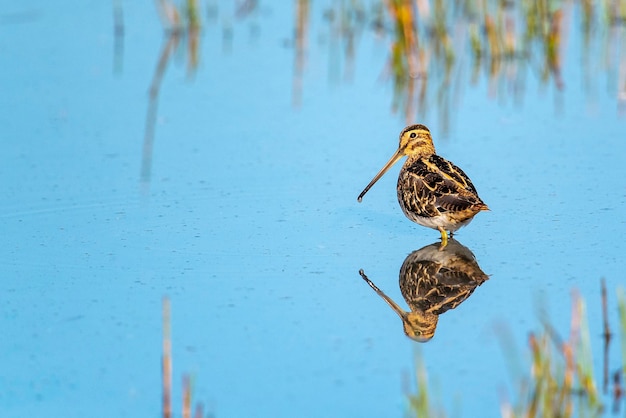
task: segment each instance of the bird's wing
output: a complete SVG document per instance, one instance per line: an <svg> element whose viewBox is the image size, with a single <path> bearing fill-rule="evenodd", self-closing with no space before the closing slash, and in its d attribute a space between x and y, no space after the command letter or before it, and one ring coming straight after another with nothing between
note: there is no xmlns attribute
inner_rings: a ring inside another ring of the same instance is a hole
<svg viewBox="0 0 626 418"><path fill-rule="evenodd" d="M434 154L430 158L421 160L419 164L415 164L408 170L412 173L411 179L414 184L414 189L422 196L430 196L430 204L434 205L440 212L451 211L455 212L463 211L475 206L484 204L477 194L476 190L468 176L458 167L452 163Z"/></svg>

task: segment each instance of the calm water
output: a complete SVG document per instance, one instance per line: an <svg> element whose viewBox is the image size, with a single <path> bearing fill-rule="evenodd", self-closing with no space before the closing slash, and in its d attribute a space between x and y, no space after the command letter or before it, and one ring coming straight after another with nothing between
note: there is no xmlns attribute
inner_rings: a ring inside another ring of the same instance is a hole
<svg viewBox="0 0 626 418"><path fill-rule="evenodd" d="M511 381L495 329L507 326L523 354L528 332L538 329L537 309L541 306L564 335L568 332L572 288L586 298L596 361L596 377L601 377L600 278L606 278L610 303L615 306L615 289L624 282L626 175L626 119L617 94L624 82L624 26L610 33L598 27L585 48L578 5L566 4L562 44L562 91L552 79L543 82L539 63L518 66L492 79L484 68L473 78L471 57L459 50L450 85L444 88L434 68L424 104L407 119L430 126L438 153L465 169L490 209L455 236L490 278L456 309L441 315L434 338L422 345L405 337L400 319L359 277L359 268L390 297L405 307L398 283L400 268L408 254L439 240L438 232L411 224L397 206L395 184L399 166L391 170L358 204L356 196L397 147L397 135L407 122L402 106L393 112L394 88L387 64L390 40L363 26L340 38L338 24L323 17L332 4L312 4L304 44L294 40L296 6L260 5L249 14L229 2L202 4L203 31L199 37L197 69L189 64L189 38L181 39L166 62L155 101L150 105L149 89L168 41L153 4L122 2L124 37L115 39L112 2L33 2L6 4L0 13L0 50L3 58L0 124L0 330L0 415L8 417L156 417L161 415L161 301L167 294L171 298L175 409L180 405L180 382L185 372L194 378L194 398L218 417L403 416L407 409L406 392L414 390L415 353L419 351L441 403L461 416L499 417L500 393ZM619 364L618 346L611 347L612 368Z"/></svg>

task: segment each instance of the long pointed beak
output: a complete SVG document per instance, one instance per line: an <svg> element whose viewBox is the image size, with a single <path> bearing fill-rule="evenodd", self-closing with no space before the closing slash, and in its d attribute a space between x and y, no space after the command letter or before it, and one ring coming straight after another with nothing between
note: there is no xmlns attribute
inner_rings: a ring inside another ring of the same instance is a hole
<svg viewBox="0 0 626 418"><path fill-rule="evenodd" d="M363 270L360 270L359 273L363 279L380 297L384 299L387 303L400 317L404 322L407 316L407 312L405 311L396 303L384 293L372 282L369 279L365 274Z"/></svg>
<svg viewBox="0 0 626 418"><path fill-rule="evenodd" d="M394 165L398 160L404 156L404 154L400 148L396 152L385 165L376 175L360 194L358 197L358 202L361 202L363 197L376 182L384 175L386 171Z"/></svg>

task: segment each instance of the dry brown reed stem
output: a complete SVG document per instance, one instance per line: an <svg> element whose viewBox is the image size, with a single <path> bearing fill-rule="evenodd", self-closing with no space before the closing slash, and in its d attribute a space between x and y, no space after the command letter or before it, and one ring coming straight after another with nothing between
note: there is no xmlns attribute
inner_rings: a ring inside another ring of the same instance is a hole
<svg viewBox="0 0 626 418"><path fill-rule="evenodd" d="M201 25L200 20L200 16L198 0L187 0L186 5L186 14L187 28L190 30L198 30Z"/></svg>
<svg viewBox="0 0 626 418"><path fill-rule="evenodd" d="M149 89L149 104L146 117L140 177L144 187L148 188L151 178L152 158L159 94L162 81L172 54L177 50L181 39L187 39L188 57L188 64L187 71L189 76L195 72L199 61L200 23L198 0L187 0L184 17L182 18L177 6L167 0L154 0L165 27L166 40L161 51Z"/></svg>
<svg viewBox="0 0 626 418"><path fill-rule="evenodd" d="M173 3L167 0L155 0L156 6L162 21L164 25L170 28L180 28L182 20L178 9Z"/></svg>
<svg viewBox="0 0 626 418"><path fill-rule="evenodd" d="M182 414L183 418L191 418L191 386L190 379L188 375L183 375L183 393Z"/></svg>
<svg viewBox="0 0 626 418"><path fill-rule="evenodd" d="M124 36L124 19L123 8L121 4L121 0L113 0L113 10L114 32L115 36Z"/></svg>
<svg viewBox="0 0 626 418"><path fill-rule="evenodd" d="M622 373L620 370L616 370L613 376L613 413L615 414L619 413L621 401L624 394L624 390L621 383L622 379L621 380Z"/></svg>
<svg viewBox="0 0 626 418"><path fill-rule="evenodd" d="M570 334L568 342L562 342L562 352L565 362L565 370L563 378L563 382L559 396L559 402L555 409L557 411L564 411L566 417L571 416L573 406L571 398L573 390L574 376L577 370L575 359L574 348L577 347L580 341L582 308L582 302L577 292L572 292L572 308L570 327Z"/></svg>
<svg viewBox="0 0 626 418"><path fill-rule="evenodd" d="M625 392L623 384L623 379L626 374L626 293L623 288L620 287L617 293L618 305L620 337L621 341L622 361L621 367L614 372L613 379L614 384L613 387L613 410L618 412L623 399Z"/></svg>
<svg viewBox="0 0 626 418"><path fill-rule="evenodd" d="M163 330L162 353L162 406L163 418L171 418L172 414L171 401L172 395L172 388L171 384L172 376L171 340L170 306L170 302L168 298L164 298L162 304L162 324Z"/></svg>
<svg viewBox="0 0 626 418"><path fill-rule="evenodd" d="M515 21L514 16L510 13L505 13L504 32L504 46L505 54L511 57L516 54L516 42Z"/></svg>
<svg viewBox="0 0 626 418"><path fill-rule="evenodd" d="M608 320L608 312L607 293L605 280L604 277L601 281L601 303L602 307L603 329L603 339L604 343L603 358L603 393L608 394L609 374L609 347L612 335Z"/></svg>
<svg viewBox="0 0 626 418"><path fill-rule="evenodd" d="M618 70L619 74L617 82L617 95L618 105L621 110L620 112L622 115L626 114L626 54L623 54L621 58L618 66ZM626 29L623 27L620 29L623 34ZM616 33L618 30L616 27L614 30ZM623 18L626 19L626 17Z"/></svg>
<svg viewBox="0 0 626 418"><path fill-rule="evenodd" d="M171 311L169 298L164 297L162 303L162 367L162 418L172 418L172 365L173 361L172 357L171 322ZM182 379L182 418L192 418L192 382L190 376L185 374ZM194 412L194 418L202 418L203 414L203 404L197 403Z"/></svg>
<svg viewBox="0 0 626 418"><path fill-rule="evenodd" d="M564 85L561 75L561 61L560 50L562 31L563 12L559 9L554 12L551 19L549 32L548 32L546 45L548 49L546 56L549 70L550 70L555 78L557 88L562 89Z"/></svg>
<svg viewBox="0 0 626 418"><path fill-rule="evenodd" d="M418 48L418 44L419 40L417 35L415 18L412 1L408 0L392 0L389 4L395 9L393 12L399 25L399 29L402 34L400 45L407 59L410 77L415 77L420 73L418 67L418 60L416 55Z"/></svg>
<svg viewBox="0 0 626 418"><path fill-rule="evenodd" d="M537 406L539 399L539 394L537 389L540 385L543 379L543 359L541 353L540 344L535 335L532 332L529 336L529 345L531 350L532 360L531 374L536 384L533 391L526 416L529 418L536 416Z"/></svg>
<svg viewBox="0 0 626 418"><path fill-rule="evenodd" d="M195 26L191 26L187 32L188 40L187 44L188 50L187 75L192 76L198 66L199 62L199 56L200 34L200 28Z"/></svg>
<svg viewBox="0 0 626 418"><path fill-rule="evenodd" d="M180 39L180 33L175 31L168 34L166 41L162 49L149 89L149 104L146 118L142 156L142 160L140 176L143 183L148 184L151 179L152 160L156 121L158 106L158 99L162 80L171 56L173 52L177 47Z"/></svg>
<svg viewBox="0 0 626 418"><path fill-rule="evenodd" d="M501 53L495 23L493 19L489 14L485 14L484 19L484 25L488 43L490 56L494 59L500 57Z"/></svg>
<svg viewBox="0 0 626 418"><path fill-rule="evenodd" d="M412 78L422 74L422 69L420 65L420 61L418 56L420 43L418 32L418 23L412 1L408 0L395 0L398 4L397 14L403 36L402 47L407 58L407 62L409 69L409 74Z"/></svg>
<svg viewBox="0 0 626 418"><path fill-rule="evenodd" d="M200 402L198 405L197 403L194 413L194 418L202 418L204 414L203 409L204 411L203 406Z"/></svg>
<svg viewBox="0 0 626 418"><path fill-rule="evenodd" d="M113 0L114 40L113 69L115 73L121 72L123 62L124 36L125 30L123 8L121 4L121 0Z"/></svg>
<svg viewBox="0 0 626 418"><path fill-rule="evenodd" d="M566 413L563 415L567 417L571 416L573 404L572 406L571 396L573 389L573 385L575 369L574 356L572 347L569 342L563 345L562 351L566 365L560 392L558 397L559 401L557 405L553 408L558 411L562 410Z"/></svg>
<svg viewBox="0 0 626 418"><path fill-rule="evenodd" d="M388 0L383 2L394 25L390 62L389 66L393 73L395 92L394 96L400 103L394 104L394 112L399 104L403 104L406 123L414 122L416 113L424 109L427 96L429 60L432 51L430 46L435 45L442 35L438 33L436 25L426 27L428 21L432 19L429 2L419 1L415 3L410 0ZM423 31L431 31L431 37L420 38L420 24ZM440 5L436 4L436 10Z"/></svg>
<svg viewBox="0 0 626 418"><path fill-rule="evenodd" d="M415 102L416 104L415 95L415 89L416 79L412 77L409 77L406 91L408 92L407 98L407 102L405 108L405 123L409 124L412 120L416 111ZM422 96L425 92L425 88L421 89L420 96L420 102L426 98Z"/></svg>
<svg viewBox="0 0 626 418"><path fill-rule="evenodd" d="M442 54L446 67L450 67L455 58L454 49L447 25L447 11L445 2L442 0L435 0L433 17L431 25L431 30L433 34L433 38L432 40L435 54ZM446 68L446 73L449 72L449 68Z"/></svg>
<svg viewBox="0 0 626 418"><path fill-rule="evenodd" d="M259 1L257 0L244 0L237 3L236 8L235 15L237 19L243 19L250 15L257 9Z"/></svg>
<svg viewBox="0 0 626 418"><path fill-rule="evenodd" d="M292 106L297 107L301 106L302 94L302 79L305 66L305 61L308 37L309 15L310 5L308 0L298 0L296 5L295 18L296 25L295 38L294 70L292 92Z"/></svg>

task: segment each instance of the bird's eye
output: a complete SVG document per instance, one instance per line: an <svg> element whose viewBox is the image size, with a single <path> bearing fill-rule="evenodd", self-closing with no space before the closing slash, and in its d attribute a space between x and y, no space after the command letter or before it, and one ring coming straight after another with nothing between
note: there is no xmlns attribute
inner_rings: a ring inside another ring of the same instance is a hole
<svg viewBox="0 0 626 418"><path fill-rule="evenodd" d="M415 132L411 132L410 137L412 139L416 137L417 136Z"/></svg>

